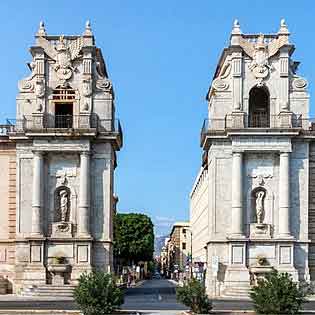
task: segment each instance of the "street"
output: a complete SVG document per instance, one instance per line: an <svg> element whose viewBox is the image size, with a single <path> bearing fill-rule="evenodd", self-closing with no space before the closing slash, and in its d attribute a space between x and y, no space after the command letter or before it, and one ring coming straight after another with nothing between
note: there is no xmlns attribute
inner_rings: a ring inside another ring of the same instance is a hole
<svg viewBox="0 0 315 315"><path fill-rule="evenodd" d="M130 310L130 313L141 312L139 313L150 314L150 311L157 313L156 311L163 311L163 314L180 314L182 310L186 310L188 308L176 301L175 284L169 280L161 279L155 279L153 280L148 280L136 287L126 289L125 294L125 303L121 306L122 310ZM51 297L50 299L36 298L38 299L31 298L0 295L0 314L3 314L1 310L77 310L77 307L73 300L62 300L62 298L57 298ZM213 301L213 306L214 310L237 310L241 311L248 310L252 310L252 303L248 300L226 299L218 299ZM315 310L315 301L311 301L304 305L304 310Z"/></svg>
<svg viewBox="0 0 315 315"><path fill-rule="evenodd" d="M122 308L129 310L188 310L184 305L180 304L176 301L175 286L171 281L162 279L155 279L153 280L148 280L138 287L132 288L127 289L125 295L125 302Z"/></svg>

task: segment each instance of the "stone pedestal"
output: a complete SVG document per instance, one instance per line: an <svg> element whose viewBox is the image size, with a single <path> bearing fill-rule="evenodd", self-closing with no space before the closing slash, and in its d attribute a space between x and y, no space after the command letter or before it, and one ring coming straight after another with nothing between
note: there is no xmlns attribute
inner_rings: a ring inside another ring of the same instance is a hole
<svg viewBox="0 0 315 315"><path fill-rule="evenodd" d="M51 274L52 278L52 284L55 285L62 285L66 284L66 274L70 272L70 265L64 264L53 264L48 266L48 270Z"/></svg>
<svg viewBox="0 0 315 315"><path fill-rule="evenodd" d="M245 126L245 112L240 111L237 111L233 112L228 116L227 127L231 128L240 129L244 128Z"/></svg>
<svg viewBox="0 0 315 315"><path fill-rule="evenodd" d="M278 126L275 127L286 128L291 128L293 127L292 122L293 113L288 111L282 111L284 112L280 112L279 117Z"/></svg>
<svg viewBox="0 0 315 315"><path fill-rule="evenodd" d="M52 237L68 238L73 236L73 224L69 222L55 222L53 223L52 224Z"/></svg>
<svg viewBox="0 0 315 315"><path fill-rule="evenodd" d="M91 128L91 115L89 114L83 114L81 113L79 117L77 118L79 118L77 123L78 125L77 127L81 129L87 129Z"/></svg>
<svg viewBox="0 0 315 315"><path fill-rule="evenodd" d="M271 225L263 223L253 223L251 224L250 225L250 237L253 238L261 238L266 239L264 238L270 239L271 237Z"/></svg>
<svg viewBox="0 0 315 315"><path fill-rule="evenodd" d="M30 129L41 130L45 127L44 117L43 113L33 113L32 118L32 124L26 127Z"/></svg>

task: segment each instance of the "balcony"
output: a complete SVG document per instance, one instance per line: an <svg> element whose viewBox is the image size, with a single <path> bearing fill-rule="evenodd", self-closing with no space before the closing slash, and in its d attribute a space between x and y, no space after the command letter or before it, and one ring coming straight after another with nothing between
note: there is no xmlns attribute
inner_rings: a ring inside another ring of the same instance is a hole
<svg viewBox="0 0 315 315"><path fill-rule="evenodd" d="M278 131L282 132L289 131L300 131L304 133L309 133L315 135L315 119L311 118L305 118L300 115L296 115L289 113L282 113L278 115L266 115L265 113L250 115L242 113L232 115L227 115L223 118L205 119L202 126L201 133L201 146L204 142L206 136L214 136L223 135L230 131L235 131L256 132L274 132Z"/></svg>
<svg viewBox="0 0 315 315"><path fill-rule="evenodd" d="M22 135L33 136L52 136L70 136L97 136L115 139L119 147L122 147L123 135L121 125L119 120L107 119L100 119L97 114L67 115L34 114L36 115L27 115L20 119L11 119L7 121L9 123L5 126L6 134L7 134L13 137ZM1 131L1 125L0 127L0 133Z"/></svg>
<svg viewBox="0 0 315 315"><path fill-rule="evenodd" d="M6 124L0 124L0 136L7 136L10 134L8 133L14 132L15 128L15 126L16 125L12 124L8 119Z"/></svg>

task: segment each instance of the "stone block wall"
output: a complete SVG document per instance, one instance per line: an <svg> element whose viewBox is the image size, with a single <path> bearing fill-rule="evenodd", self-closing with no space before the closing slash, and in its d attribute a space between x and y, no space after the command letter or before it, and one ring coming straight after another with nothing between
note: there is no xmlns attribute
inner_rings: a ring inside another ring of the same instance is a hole
<svg viewBox="0 0 315 315"><path fill-rule="evenodd" d="M315 280L315 143L311 141L309 148L309 200L308 209L309 207L308 216L308 230L309 238L311 242L309 246L309 253L308 257L310 273L311 280Z"/></svg>
<svg viewBox="0 0 315 315"><path fill-rule="evenodd" d="M3 137L1 137L0 152L0 171L1 175L0 188L0 206L1 210L0 215L0 272L2 293L5 293L4 288L8 292L12 292L12 286L15 276L14 262L15 260L16 212L16 155L15 144L7 142Z"/></svg>
<svg viewBox="0 0 315 315"><path fill-rule="evenodd" d="M194 232L192 239L192 251L193 261L200 262L206 262L206 251L205 247L209 237L208 226L208 206L209 202L208 187L209 183L208 172L208 166L201 169L197 177L192 191L190 195L190 220L191 228Z"/></svg>

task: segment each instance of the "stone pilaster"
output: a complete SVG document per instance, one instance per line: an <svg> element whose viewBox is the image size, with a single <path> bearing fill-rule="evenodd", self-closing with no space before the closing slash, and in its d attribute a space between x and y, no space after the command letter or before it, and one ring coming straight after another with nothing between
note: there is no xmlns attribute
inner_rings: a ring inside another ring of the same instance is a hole
<svg viewBox="0 0 315 315"><path fill-rule="evenodd" d="M291 237L290 230L290 193L289 170L289 160L290 156L288 152L281 152L280 155L279 183L279 237Z"/></svg>
<svg viewBox="0 0 315 315"><path fill-rule="evenodd" d="M43 177L43 163L44 165L43 157L43 153L35 150L33 160L33 174L32 207L32 227L31 229L32 235L38 236L42 235L42 203L43 197L42 199Z"/></svg>
<svg viewBox="0 0 315 315"><path fill-rule="evenodd" d="M82 152L80 155L80 184L79 207L79 217L78 232L80 236L89 236L90 234L89 228L90 216L90 182L89 178L90 174L90 152Z"/></svg>
<svg viewBox="0 0 315 315"><path fill-rule="evenodd" d="M232 171L232 212L231 233L230 237L236 237L243 236L243 201L242 194L243 196L242 185L243 187L242 178L242 166L243 154L240 152L233 152Z"/></svg>

